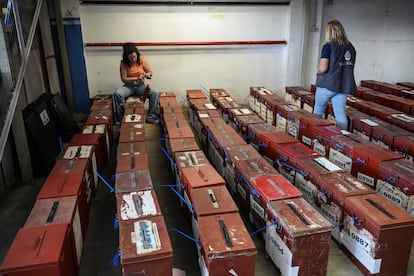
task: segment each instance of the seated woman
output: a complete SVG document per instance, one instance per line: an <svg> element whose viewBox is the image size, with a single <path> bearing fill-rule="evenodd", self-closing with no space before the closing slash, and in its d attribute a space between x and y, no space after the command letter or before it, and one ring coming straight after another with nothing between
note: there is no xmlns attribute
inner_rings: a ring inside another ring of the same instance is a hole
<svg viewBox="0 0 414 276"><path fill-rule="evenodd" d="M136 46L132 43L128 42L123 45L123 52L122 59L120 63L120 77L124 85L116 90L114 94L114 106L116 119L119 123L122 119L124 112L125 99L129 96L143 96L146 90L145 79L146 78L150 79L152 76L152 72L151 68L143 56L139 52ZM158 105L158 100L159 96L157 91L150 89L148 97L149 99L149 107L146 119L146 123L154 123L156 124L160 122L157 115Z"/></svg>

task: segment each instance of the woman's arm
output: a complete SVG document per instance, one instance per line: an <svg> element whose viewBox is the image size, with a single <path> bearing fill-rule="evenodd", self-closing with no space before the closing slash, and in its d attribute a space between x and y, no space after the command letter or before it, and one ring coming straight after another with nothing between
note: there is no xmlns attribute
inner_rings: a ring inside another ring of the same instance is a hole
<svg viewBox="0 0 414 276"><path fill-rule="evenodd" d="M331 52L330 44L329 43L325 43L322 48L319 62L317 70L317 74L323 74L327 72L329 68L329 59Z"/></svg>
<svg viewBox="0 0 414 276"><path fill-rule="evenodd" d="M327 72L329 68L329 58L320 58L317 70L317 74L323 74Z"/></svg>
<svg viewBox="0 0 414 276"><path fill-rule="evenodd" d="M144 57L143 59L142 57L142 61L144 70L144 74L146 78L151 78L152 76L152 70L150 66Z"/></svg>

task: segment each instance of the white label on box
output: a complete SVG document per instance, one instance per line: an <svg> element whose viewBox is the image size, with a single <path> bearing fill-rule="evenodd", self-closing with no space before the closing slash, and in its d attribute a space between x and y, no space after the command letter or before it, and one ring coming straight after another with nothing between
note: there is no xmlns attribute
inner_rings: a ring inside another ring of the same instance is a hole
<svg viewBox="0 0 414 276"><path fill-rule="evenodd" d="M372 143L380 146L383 148L391 150L391 146L386 144L382 141L380 140L375 140L373 137L372 142Z"/></svg>
<svg viewBox="0 0 414 276"><path fill-rule="evenodd" d="M374 187L375 183L374 178L365 174L364 174L360 172L357 173L357 178L361 181L372 187Z"/></svg>
<svg viewBox="0 0 414 276"><path fill-rule="evenodd" d="M277 114L276 121L276 127L277 131L287 132L286 131L286 119L279 114Z"/></svg>
<svg viewBox="0 0 414 276"><path fill-rule="evenodd" d="M272 109L268 109L267 112L267 118L266 122L271 125L273 125L274 116L273 115L273 111Z"/></svg>
<svg viewBox="0 0 414 276"><path fill-rule="evenodd" d="M263 207L258 203L257 203L255 199L251 194L250 197L250 206L251 210L252 210L256 213L263 219L265 218L265 211Z"/></svg>
<svg viewBox="0 0 414 276"><path fill-rule="evenodd" d="M138 255L151 253L157 251L161 249L161 243L159 237L158 229L156 223L154 223L150 220L142 220L134 222L134 232L131 232L131 241L136 243L136 252Z"/></svg>
<svg viewBox="0 0 414 276"><path fill-rule="evenodd" d="M314 138L313 149L313 150L319 153L323 156L326 156L326 149L324 145L320 143L315 139Z"/></svg>
<svg viewBox="0 0 414 276"><path fill-rule="evenodd" d="M78 153L79 146L69 146L66 150L63 157L65 159L71 159L75 158L77 151Z"/></svg>
<svg viewBox="0 0 414 276"><path fill-rule="evenodd" d="M374 126L378 126L379 124L369 119L361 119L361 123L362 122L372 127Z"/></svg>
<svg viewBox="0 0 414 276"><path fill-rule="evenodd" d="M80 219L79 211L78 207L76 207L75 214L73 221L73 226L72 224L73 229L74 239L76 252L77 262L78 266L80 263L83 246L83 237Z"/></svg>
<svg viewBox="0 0 414 276"><path fill-rule="evenodd" d="M317 194L318 189L317 188L311 181L305 179L303 175L299 173L297 173L295 180L295 186L302 192L304 196L309 202L313 203Z"/></svg>
<svg viewBox="0 0 414 276"><path fill-rule="evenodd" d="M138 122L142 121L142 116L138 114L128 114L126 115L125 116L125 122L130 123L134 122Z"/></svg>
<svg viewBox="0 0 414 276"><path fill-rule="evenodd" d="M204 106L208 109L216 109L216 108L213 104L209 103L205 103Z"/></svg>
<svg viewBox="0 0 414 276"><path fill-rule="evenodd" d="M92 145L81 145L80 151L79 158L89 158L91 155L92 149Z"/></svg>
<svg viewBox="0 0 414 276"><path fill-rule="evenodd" d="M82 131L83 134L89 134L93 133L93 125L86 125Z"/></svg>
<svg viewBox="0 0 414 276"><path fill-rule="evenodd" d="M198 222L194 214L192 216L192 229L194 238L197 240L199 239L199 231Z"/></svg>
<svg viewBox="0 0 414 276"><path fill-rule="evenodd" d="M340 241L351 253L355 258L357 258L360 263L363 264L366 269L372 274L378 273L380 272L382 259L375 259L363 249L363 246L360 246L360 242L358 242L357 243L355 233L353 238L345 231L341 231L340 237ZM362 240L363 242L366 240Z"/></svg>
<svg viewBox="0 0 414 276"><path fill-rule="evenodd" d="M95 125L95 133L102 134L106 133L105 132L105 124L98 124L100 125Z"/></svg>
<svg viewBox="0 0 414 276"><path fill-rule="evenodd" d="M121 215L121 219L124 220L136 219L145 216L156 215L157 211L154 199L152 195L151 190L134 192L122 195L122 202L120 208Z"/></svg>
<svg viewBox="0 0 414 276"><path fill-rule="evenodd" d="M329 160L344 170L349 173L351 173L352 165L352 159L335 149L331 148L329 152Z"/></svg>
<svg viewBox="0 0 414 276"><path fill-rule="evenodd" d="M39 115L42 122L43 126L47 125L50 121L50 119L46 109L44 109Z"/></svg>
<svg viewBox="0 0 414 276"><path fill-rule="evenodd" d="M252 114L251 110L246 108L242 108L240 109L241 113L242 113L246 115Z"/></svg>
<svg viewBox="0 0 414 276"><path fill-rule="evenodd" d="M256 99L255 101L255 105L254 110L257 114L260 114L260 104L259 100Z"/></svg>
<svg viewBox="0 0 414 276"><path fill-rule="evenodd" d="M92 189L91 191L92 186L90 173L87 169L84 174L84 179L86 183L86 189L85 194L87 203L91 202L90 201L91 195Z"/></svg>
<svg viewBox="0 0 414 276"><path fill-rule="evenodd" d="M387 182L380 179L378 179L377 182L376 189L377 193L381 194L384 197L396 205L399 206L404 209L407 209L408 204L409 196L405 194L398 188Z"/></svg>
<svg viewBox="0 0 414 276"><path fill-rule="evenodd" d="M266 120L267 108L265 104L263 102L260 106L260 117L265 120Z"/></svg>
<svg viewBox="0 0 414 276"><path fill-rule="evenodd" d="M201 276L209 276L209 272L206 265L203 254L202 255L199 251L199 255L198 253L199 257L198 258L199 263Z"/></svg>
<svg viewBox="0 0 414 276"><path fill-rule="evenodd" d="M199 117L202 118L209 118L209 114L207 113L199 113Z"/></svg>
<svg viewBox="0 0 414 276"><path fill-rule="evenodd" d="M412 196L409 196L409 198L407 206L407 210L408 214L412 216L413 218L414 216L414 195L410 195Z"/></svg>
<svg viewBox="0 0 414 276"><path fill-rule="evenodd" d="M224 168L226 168L225 173L225 178L227 183L230 187L231 188L231 192L234 193L236 190L235 174L235 170L232 166L228 165Z"/></svg>
<svg viewBox="0 0 414 276"><path fill-rule="evenodd" d="M307 111L311 113L313 113L313 107L306 103L305 102L303 108L306 112Z"/></svg>
<svg viewBox="0 0 414 276"><path fill-rule="evenodd" d="M330 221L334 225L332 230L331 235L336 241L340 241L340 229L339 224L342 220L342 209L336 204L332 202L328 204L327 204L322 201L321 202L321 197L318 197L320 205L320 211L322 215Z"/></svg>
<svg viewBox="0 0 414 276"><path fill-rule="evenodd" d="M295 183L296 171L293 170L288 168L287 167L282 165L279 160L276 160L277 168L278 168L278 172L287 179L290 183L294 184Z"/></svg>
<svg viewBox="0 0 414 276"><path fill-rule="evenodd" d="M325 203L320 200L319 199L321 214L323 215L333 224L335 225L339 223L341 220L341 215L342 211L340 207L336 204L332 202L328 204Z"/></svg>
<svg viewBox="0 0 414 276"><path fill-rule="evenodd" d="M254 96L250 95L249 100L249 108L253 110L254 110L255 103L255 99Z"/></svg>
<svg viewBox="0 0 414 276"><path fill-rule="evenodd" d="M259 93L262 95L274 95L274 93L269 90L265 88L261 87L259 90Z"/></svg>
<svg viewBox="0 0 414 276"><path fill-rule="evenodd" d="M285 101L289 103L292 101L292 95L288 93L286 93L285 96Z"/></svg>
<svg viewBox="0 0 414 276"><path fill-rule="evenodd" d="M66 150L63 157L65 159L84 158L89 158L91 155L92 149L92 145L83 145L79 146L69 146ZM78 156L75 155L79 154L78 155Z"/></svg>
<svg viewBox="0 0 414 276"><path fill-rule="evenodd" d="M319 157L312 160L316 161L315 162L330 172L334 172L342 170L341 169L341 168L337 166L326 158L324 157Z"/></svg>
<svg viewBox="0 0 414 276"><path fill-rule="evenodd" d="M268 228L267 228L265 236L266 236L265 241L265 249L267 253L270 257L274 263L280 270L282 275L287 276L293 276L299 274L299 266L292 266L293 254L280 237L276 232L276 226L272 224L269 220L267 223Z"/></svg>
<svg viewBox="0 0 414 276"><path fill-rule="evenodd" d="M334 122L335 124L336 120L333 114L328 114L327 119L328 121L333 122Z"/></svg>
<svg viewBox="0 0 414 276"><path fill-rule="evenodd" d="M291 104L293 104L293 105L298 107L301 108L301 99L300 98L296 99L295 100L292 96L292 100Z"/></svg>
<svg viewBox="0 0 414 276"><path fill-rule="evenodd" d="M354 130L353 128L352 133L357 135L360 138L366 141L370 141L370 136L365 134L364 132L359 131L355 129Z"/></svg>
<svg viewBox="0 0 414 276"><path fill-rule="evenodd" d="M183 197L186 203L187 203L186 205L185 203L185 208L188 209L189 213L190 211L189 206L187 204L190 203L192 202L190 200L188 194L186 190L184 190L183 195Z"/></svg>
<svg viewBox="0 0 414 276"><path fill-rule="evenodd" d="M304 143L306 145L311 146L312 144L312 142L311 138L308 137L303 135L302 138L302 143Z"/></svg>
<svg viewBox="0 0 414 276"><path fill-rule="evenodd" d="M287 133L297 139L299 135L299 122L294 121L290 120L287 123Z"/></svg>
<svg viewBox="0 0 414 276"><path fill-rule="evenodd" d="M109 137L109 133L107 132L105 136L107 151L108 160L110 157L110 148Z"/></svg>
<svg viewBox="0 0 414 276"><path fill-rule="evenodd" d="M244 200L247 200L247 196L246 191L242 185L238 183L237 186L237 192L241 195Z"/></svg>
<svg viewBox="0 0 414 276"><path fill-rule="evenodd" d="M97 189L98 182L97 167L97 163L96 156L95 152L93 152L92 159L92 167L94 178L94 182L95 192Z"/></svg>
<svg viewBox="0 0 414 276"><path fill-rule="evenodd" d="M397 118L405 122L410 123L414 122L414 117L404 114L392 114L389 116L396 118Z"/></svg>

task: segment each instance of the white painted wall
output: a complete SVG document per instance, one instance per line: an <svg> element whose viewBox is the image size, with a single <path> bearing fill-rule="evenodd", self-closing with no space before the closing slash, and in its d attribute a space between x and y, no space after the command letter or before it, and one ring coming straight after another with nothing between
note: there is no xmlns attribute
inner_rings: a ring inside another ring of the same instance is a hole
<svg viewBox="0 0 414 276"><path fill-rule="evenodd" d="M84 42L160 42L262 40L288 40L288 45L207 46L189 47L180 46L170 47L139 47L142 54L146 56L154 71L154 78L148 82L159 91L172 91L184 98L186 89L213 88L226 88L239 102L245 102L250 86L262 85L282 95L286 85L301 85L308 89L310 84L315 82L316 68L321 46L324 41L324 30L326 22L332 18L337 18L342 22L357 51L356 74L357 83L363 79L375 79L394 83L400 81L414 81L412 68L414 44L414 1L410 0L291 0L291 4L286 6L224 5L210 6L89 5L80 5L79 9ZM120 47L86 47L85 54L90 96L100 93L112 93L121 83L119 77L119 64L122 52Z"/></svg>
<svg viewBox="0 0 414 276"><path fill-rule="evenodd" d="M93 42L124 42L128 41L139 42L236 41L276 40L288 40L290 6L138 6L123 5L119 6L91 5L81 5L80 11L83 37L84 43ZM186 89L215 88L225 88L240 102L246 101L250 86L263 85L275 91L283 92L286 75L286 66L289 45L250 45L228 46L186 46L138 47L147 59L155 72L150 84L159 91L172 91L184 97ZM90 95L112 92L121 84L119 76L119 64L122 54L121 47L100 48L96 47L86 47L85 53Z"/></svg>
<svg viewBox="0 0 414 276"><path fill-rule="evenodd" d="M358 86L361 80L366 79L373 79L393 83L401 81L414 81L414 71L413 67L414 57L414 1L410 0L349 0L343 1L335 0L325 1L322 18L322 35L319 47L323 44L324 36L324 26L329 19L334 18L339 19L346 29L348 37L355 46L357 53L357 57L355 69L355 76ZM310 83L316 81L310 77L305 83ZM320 48L316 51L315 47L309 47L314 52L320 52ZM315 63L315 73L318 56L314 57Z"/></svg>

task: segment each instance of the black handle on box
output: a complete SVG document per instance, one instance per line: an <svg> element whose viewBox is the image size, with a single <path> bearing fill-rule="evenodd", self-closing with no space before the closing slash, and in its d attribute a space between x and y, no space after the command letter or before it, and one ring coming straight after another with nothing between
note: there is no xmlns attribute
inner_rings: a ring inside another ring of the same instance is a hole
<svg viewBox="0 0 414 276"><path fill-rule="evenodd" d="M226 245L229 247L233 247L233 245L227 230L226 226L224 222L224 220L220 219L218 222L222 231L224 238L226 242Z"/></svg>
<svg viewBox="0 0 414 276"><path fill-rule="evenodd" d="M59 201L54 201L52 205L52 207L47 218L46 223L51 223L53 220L57 210L59 203Z"/></svg>

